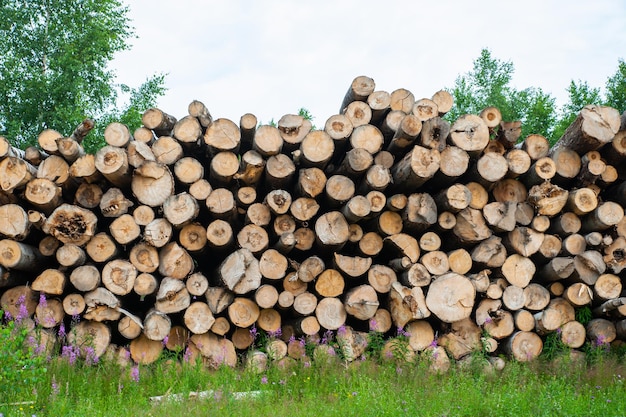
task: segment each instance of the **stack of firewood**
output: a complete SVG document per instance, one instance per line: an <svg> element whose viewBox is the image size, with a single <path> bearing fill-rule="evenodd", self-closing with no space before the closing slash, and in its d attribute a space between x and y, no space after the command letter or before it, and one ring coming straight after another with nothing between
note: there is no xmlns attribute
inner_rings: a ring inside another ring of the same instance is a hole
<svg viewBox="0 0 626 417"><path fill-rule="evenodd" d="M445 91L417 100L409 90L377 91L373 79L363 76L354 79L337 113L316 130L303 116L288 114L273 125L259 125L254 114L243 114L238 124L225 118L214 119L203 103L194 100L181 120L153 107L143 113L143 126L133 132L120 122L108 125L103 135L107 144L94 155L84 153L81 142L94 126L88 119L67 137L51 129L41 132L38 146L21 151L0 140L0 303L8 314L38 323L46 343L52 344L61 325L68 327L69 342L81 347L90 343L98 356L127 344L135 362L152 363L164 349L183 350L214 363L235 364L238 352L249 350L258 331L270 335L272 358L298 357L304 353L298 339L319 340L327 330L342 334L347 359L361 356L370 330L393 336L401 328L413 353L435 348L458 360L477 349L509 354L519 361L539 356L546 336L557 331L563 344L577 349L587 341L606 343L626 338L626 298L622 297L622 271L626 263L626 171L626 114L605 106L586 106L554 147L539 133L520 139L520 123L503 121L497 108L486 108L478 115L465 115L451 123L441 118L452 107L452 96ZM584 325L576 319L576 312L584 308L594 316Z"/></svg>

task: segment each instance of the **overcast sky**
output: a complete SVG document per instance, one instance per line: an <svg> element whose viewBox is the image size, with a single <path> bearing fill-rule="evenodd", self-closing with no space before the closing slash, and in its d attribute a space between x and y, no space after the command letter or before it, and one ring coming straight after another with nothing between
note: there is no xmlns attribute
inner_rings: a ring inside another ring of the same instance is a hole
<svg viewBox="0 0 626 417"><path fill-rule="evenodd" d="M457 76L470 70L481 49L488 48L496 59L512 62L515 68L513 83L516 88L540 87L563 103L570 80L585 80L592 86L602 87L608 77L617 71L619 58L626 59L626 0L565 1L535 0L513 1L494 0L380 1L333 0L289 1L123 0L130 8L130 16L137 35L130 50L120 53L112 63L118 82L137 86L153 73L165 73L167 91L158 104L161 109L179 118L187 114L187 105L195 99L205 102L214 118L225 117L238 123L240 116L250 111L264 124L305 106L315 118L313 123L322 127L327 118L338 112L343 97L355 76L366 75L374 79L377 90L393 91L398 88L409 89L417 98L428 97L440 89L452 87Z"/></svg>

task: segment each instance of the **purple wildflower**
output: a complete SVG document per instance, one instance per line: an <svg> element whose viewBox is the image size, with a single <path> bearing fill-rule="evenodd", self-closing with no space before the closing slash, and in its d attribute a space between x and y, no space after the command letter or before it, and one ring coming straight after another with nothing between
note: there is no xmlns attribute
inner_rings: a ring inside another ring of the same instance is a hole
<svg viewBox="0 0 626 417"><path fill-rule="evenodd" d="M162 341L162 345L165 347L167 344L169 340L169 338L170 337L166 336L165 337Z"/></svg>
<svg viewBox="0 0 626 417"><path fill-rule="evenodd" d="M86 347L85 350L85 361L88 366L99 363L99 359L95 352L95 349L91 347Z"/></svg>
<svg viewBox="0 0 626 417"><path fill-rule="evenodd" d="M346 334L347 330L345 325L341 325L337 331L338 335L343 336Z"/></svg>
<svg viewBox="0 0 626 417"><path fill-rule="evenodd" d="M45 294L42 292L39 297L39 305L43 308L47 307L47 300Z"/></svg>
<svg viewBox="0 0 626 417"><path fill-rule="evenodd" d="M306 343L304 338L302 337L298 339L299 346L302 348L304 348Z"/></svg>
<svg viewBox="0 0 626 417"><path fill-rule="evenodd" d="M59 338L65 338L66 336L66 330L64 324L65 323L61 323L58 330L58 334Z"/></svg>
<svg viewBox="0 0 626 417"><path fill-rule="evenodd" d="M377 322L373 317L369 322L369 329L372 331L377 331Z"/></svg>
<svg viewBox="0 0 626 417"><path fill-rule="evenodd" d="M410 335L410 333L408 331L404 330L404 328L400 326L398 326L397 329L397 335L400 336L409 337Z"/></svg>
<svg viewBox="0 0 626 417"><path fill-rule="evenodd" d="M56 380L55 376L53 376L51 384L51 394L54 396L56 396L60 394L60 388Z"/></svg>
<svg viewBox="0 0 626 417"><path fill-rule="evenodd" d="M430 347L434 349L438 347L437 339L435 338L429 345Z"/></svg>
<svg viewBox="0 0 626 417"><path fill-rule="evenodd" d="M140 375L139 368L138 366L135 366L131 368L131 377L134 382L138 383L140 379Z"/></svg>
<svg viewBox="0 0 626 417"><path fill-rule="evenodd" d="M277 330L268 332L269 336L273 338L277 338L281 336L282 335L282 331L280 327Z"/></svg>
<svg viewBox="0 0 626 417"><path fill-rule="evenodd" d="M261 384L266 384L268 383L268 379L267 376L264 375L261 380Z"/></svg>
<svg viewBox="0 0 626 417"><path fill-rule="evenodd" d="M289 339L288 342L289 343L294 343L296 339L295 340L295 335L292 334Z"/></svg>
<svg viewBox="0 0 626 417"><path fill-rule="evenodd" d="M72 365L75 363L79 355L80 351L78 347L74 347L73 345L66 345L62 347L62 352L61 356L68 359L68 362Z"/></svg>
<svg viewBox="0 0 626 417"><path fill-rule="evenodd" d="M322 344L324 345L329 343L332 339L333 335L331 330L326 330L328 331L325 331L321 340L320 339L320 344Z"/></svg>
<svg viewBox="0 0 626 417"><path fill-rule="evenodd" d="M183 357L184 362L188 363L191 359L192 356L192 352L190 348L188 347L186 347Z"/></svg>
<svg viewBox="0 0 626 417"><path fill-rule="evenodd" d="M18 307L19 305L18 315L16 318L16 322L20 322L24 319L28 317L29 317L29 315L25 302L25 297L26 296L22 295L18 298Z"/></svg>
<svg viewBox="0 0 626 417"><path fill-rule="evenodd" d="M4 314L5 319L8 321L12 320L12 315L9 311L5 311Z"/></svg>
<svg viewBox="0 0 626 417"><path fill-rule="evenodd" d="M309 361L305 361L304 363L304 367L307 368L309 368L311 366L311 362Z"/></svg>
<svg viewBox="0 0 626 417"><path fill-rule="evenodd" d="M256 340L256 339L258 335L258 331L255 325L253 324L249 331L251 336L254 339L252 340Z"/></svg>

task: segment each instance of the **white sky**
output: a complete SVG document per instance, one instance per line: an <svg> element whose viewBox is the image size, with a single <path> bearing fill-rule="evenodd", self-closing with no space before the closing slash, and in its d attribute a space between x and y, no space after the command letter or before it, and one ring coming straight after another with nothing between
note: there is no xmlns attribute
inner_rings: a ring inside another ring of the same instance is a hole
<svg viewBox="0 0 626 417"><path fill-rule="evenodd" d="M167 91L158 104L161 109L179 118L187 114L187 105L194 99L204 102L214 117L226 117L238 123L240 116L250 111L264 124L305 106L315 118L313 123L322 127L327 118L338 112L343 97L355 76L366 75L375 79L377 90L409 89L417 98L430 97L438 90L453 86L456 77L470 70L481 49L488 48L496 59L512 62L515 68L513 83L516 88L539 87L556 97L559 104L564 102L570 80L583 80L595 87L603 87L607 78L617 70L619 58L626 59L626 0L526 0L522 1L488 0L385 1L323 0L204 1L200 0L125 0L137 35L130 50L119 54L112 64L118 82L138 86L152 73L166 73Z"/></svg>

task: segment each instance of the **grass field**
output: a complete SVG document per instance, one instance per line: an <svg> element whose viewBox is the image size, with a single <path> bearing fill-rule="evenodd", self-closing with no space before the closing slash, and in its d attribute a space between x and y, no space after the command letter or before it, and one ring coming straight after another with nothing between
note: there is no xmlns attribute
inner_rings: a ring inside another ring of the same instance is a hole
<svg viewBox="0 0 626 417"><path fill-rule="evenodd" d="M569 416L626 416L626 393L624 386L626 367L622 353L605 349L588 352L586 359L570 359L570 354L545 356L528 364L508 361L503 370L497 371L488 366L485 357L479 352L463 366L455 364L445 373L432 372L426 359L418 357L410 362L377 356L371 351L370 356L349 363L336 356L323 361L294 361L290 367L271 366L262 370L223 367L212 369L200 363L188 362L172 353L149 365L120 365L108 359L78 359L67 353L51 358L33 354L32 348L16 356L28 333L4 326L0 335L0 412L2 416L247 416ZM157 403L150 398L170 394ZM190 392L200 393L190 399Z"/></svg>

